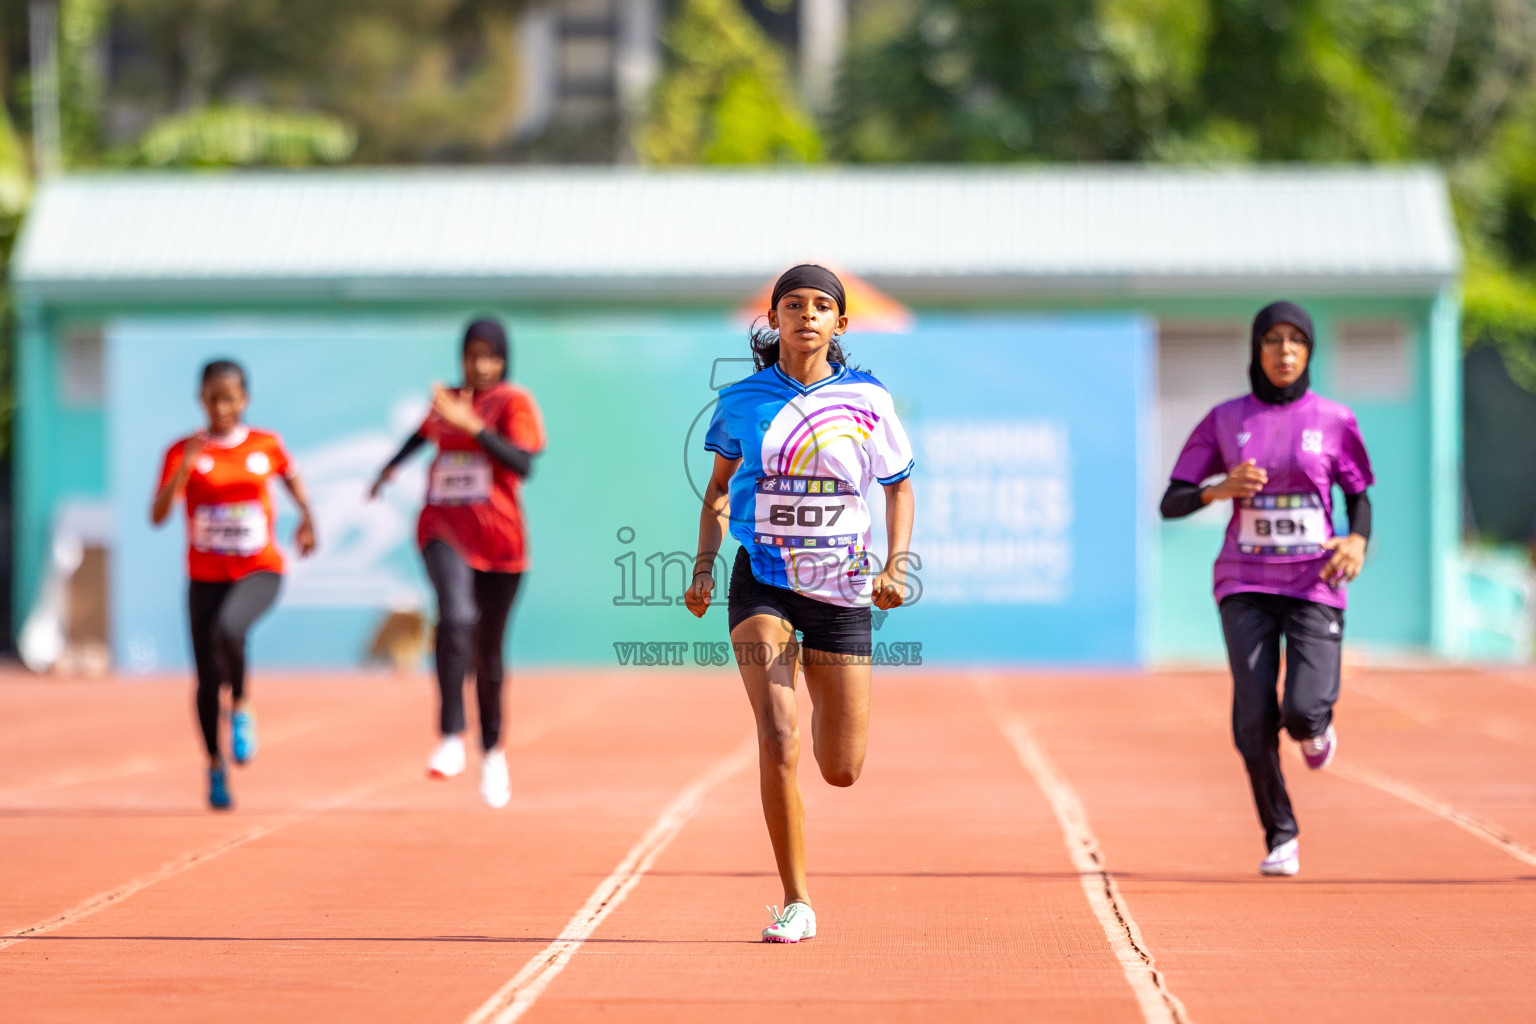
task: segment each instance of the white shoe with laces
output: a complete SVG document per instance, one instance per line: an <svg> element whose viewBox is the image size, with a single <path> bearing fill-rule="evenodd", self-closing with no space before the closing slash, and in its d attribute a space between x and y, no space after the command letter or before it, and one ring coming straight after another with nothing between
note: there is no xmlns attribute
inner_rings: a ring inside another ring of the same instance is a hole
<svg viewBox="0 0 1536 1024"><path fill-rule="evenodd" d="M1299 870L1299 841L1294 838L1273 848L1261 863L1259 868L1261 875L1272 876L1295 876Z"/></svg>
<svg viewBox="0 0 1536 1024"><path fill-rule="evenodd" d="M794 943L806 939L814 938L816 934L816 920L814 912L808 904L793 901L785 907L782 914L776 906L768 906L769 910L774 919L773 923L762 931L762 939L766 942Z"/></svg>
<svg viewBox="0 0 1536 1024"><path fill-rule="evenodd" d="M446 779L455 777L463 772L466 766L466 754L464 740L458 735L444 736L429 758L427 765L427 773L430 778L439 779Z"/></svg>
<svg viewBox="0 0 1536 1024"><path fill-rule="evenodd" d="M504 807L510 801L510 785L508 765L504 751L497 749L485 753L482 762L479 788L480 796L487 806L497 809Z"/></svg>

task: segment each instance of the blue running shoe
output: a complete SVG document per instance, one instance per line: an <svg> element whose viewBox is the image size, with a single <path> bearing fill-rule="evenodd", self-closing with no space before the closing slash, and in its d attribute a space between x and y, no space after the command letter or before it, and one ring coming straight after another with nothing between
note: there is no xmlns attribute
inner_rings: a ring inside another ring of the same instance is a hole
<svg viewBox="0 0 1536 1024"><path fill-rule="evenodd" d="M227 787L226 771L224 767L209 767L209 790L208 799L210 807L214 809L228 809L232 807L232 799Z"/></svg>
<svg viewBox="0 0 1536 1024"><path fill-rule="evenodd" d="M232 751L235 762L242 765L254 758L259 748L259 743L254 715L247 710L237 710L232 714L231 721Z"/></svg>

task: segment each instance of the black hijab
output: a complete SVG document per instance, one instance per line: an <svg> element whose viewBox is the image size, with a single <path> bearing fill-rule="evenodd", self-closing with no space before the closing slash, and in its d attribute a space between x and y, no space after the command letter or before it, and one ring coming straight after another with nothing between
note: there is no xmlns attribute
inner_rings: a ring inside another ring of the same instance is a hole
<svg viewBox="0 0 1536 1024"><path fill-rule="evenodd" d="M1302 397L1309 390L1311 357L1315 340L1313 323L1307 312L1299 306L1288 301L1277 301L1263 308L1254 318L1251 333L1251 354L1249 377L1253 394L1261 401L1273 405L1286 405ZM1271 328L1280 323L1290 323L1301 331L1305 338L1309 365L1289 387L1280 388L1270 381L1262 368L1260 354L1262 339Z"/></svg>
<svg viewBox="0 0 1536 1024"><path fill-rule="evenodd" d="M510 365L509 342L505 329L497 319L487 317L478 319L470 323L465 331L461 352L466 353L471 342L478 340L487 343L504 362L502 379L506 380L510 375Z"/></svg>

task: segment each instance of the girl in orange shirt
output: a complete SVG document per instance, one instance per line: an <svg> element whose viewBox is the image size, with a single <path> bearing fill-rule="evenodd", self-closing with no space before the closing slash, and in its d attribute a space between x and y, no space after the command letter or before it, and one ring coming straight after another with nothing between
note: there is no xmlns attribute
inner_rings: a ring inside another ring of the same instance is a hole
<svg viewBox="0 0 1536 1024"><path fill-rule="evenodd" d="M258 745L254 716L248 707L245 692L245 639L253 623L274 604L280 585L284 562L274 540L275 515L267 481L274 475L283 481L302 515L293 540L301 556L309 556L316 544L306 490L277 434L246 427L241 421L249 400L245 372L237 362L216 359L203 368L200 398L208 417L208 428L175 442L166 452L150 518L157 527L166 521L177 497L184 497L188 529L189 611L197 679L196 708L208 757L209 805L218 810L232 806L219 739L221 692L226 684L231 692L231 734L233 759L242 765L255 755Z"/></svg>

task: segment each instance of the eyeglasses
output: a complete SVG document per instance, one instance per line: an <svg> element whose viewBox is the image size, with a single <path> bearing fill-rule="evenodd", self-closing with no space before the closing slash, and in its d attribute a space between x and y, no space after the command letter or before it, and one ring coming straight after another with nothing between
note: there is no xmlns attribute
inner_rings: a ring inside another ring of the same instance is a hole
<svg viewBox="0 0 1536 1024"><path fill-rule="evenodd" d="M1289 336L1271 335L1267 334L1261 338L1260 345L1270 347L1279 347L1288 343L1300 348L1307 348L1307 342L1304 336L1296 335Z"/></svg>

